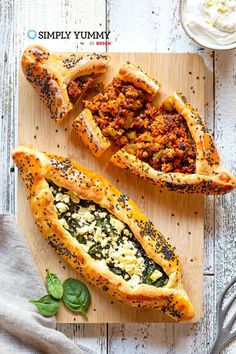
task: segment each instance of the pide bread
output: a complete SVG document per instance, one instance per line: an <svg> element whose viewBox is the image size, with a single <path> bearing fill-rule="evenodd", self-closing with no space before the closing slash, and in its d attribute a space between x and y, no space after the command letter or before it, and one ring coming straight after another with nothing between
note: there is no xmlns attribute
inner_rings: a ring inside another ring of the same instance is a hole
<svg viewBox="0 0 236 354"><path fill-rule="evenodd" d="M122 66L119 71L117 78L124 82L133 84L136 88L140 88L141 89L148 93L151 97L154 97L160 89L161 85L158 81L151 77L152 76L148 73L144 72L141 68L134 65L129 62L128 62Z"/></svg>
<svg viewBox="0 0 236 354"><path fill-rule="evenodd" d="M105 89L89 101L84 101L85 108L79 116L74 121L74 127L84 143L96 157L100 156L112 145L118 151L111 157L110 161L120 168L127 170L154 184L172 191L211 194L222 194L232 191L236 185L236 180L234 176L222 167L217 149L214 142L197 110L191 106L183 94L177 91L170 97L164 101L160 107L153 105L153 100L160 87L159 83L131 64L126 64L120 70L118 74Z"/></svg>
<svg viewBox="0 0 236 354"><path fill-rule="evenodd" d="M151 78L150 74L143 72L140 68L126 62L121 68L117 76L113 80L111 84L106 87L104 94L101 93L94 97L94 101L92 102L87 101L88 107L77 117L73 123L74 128L84 143L96 157L101 156L110 146L112 141L123 133L114 127L103 127L107 129L106 136L100 127L104 125L102 121L103 118L109 111L112 112L112 118L118 115L122 117L125 121L124 124L128 129L128 125L132 122L133 117L145 106L147 102L152 102L156 94L159 92L161 85L158 81ZM95 116L94 112L98 107L100 117ZM97 121L100 120L101 124Z"/></svg>
<svg viewBox="0 0 236 354"><path fill-rule="evenodd" d="M168 100L178 114L185 120L195 146L194 163L193 158L186 154L187 158L183 168L191 170L184 173L178 170L169 172L164 172L155 169L147 162L136 157L135 154L129 152L129 145L123 148L111 157L111 162L123 169L125 169L161 187L166 188L172 191L210 194L224 194L233 190L236 186L236 178L220 164L220 160L218 152L214 142L197 110L192 107L180 92L175 92ZM172 160L175 164L179 156L174 155L171 160L167 158L167 168ZM185 142L180 141L177 146L179 146L178 150L184 150L186 146ZM187 163L190 159L191 163ZM173 151L169 149L171 153Z"/></svg>
<svg viewBox="0 0 236 354"><path fill-rule="evenodd" d="M104 136L96 123L92 114L90 110L88 109L84 109L81 113L79 117L73 123L73 125L78 134L81 138L83 142L96 157L98 157L102 155L111 145L109 139Z"/></svg>
<svg viewBox="0 0 236 354"><path fill-rule="evenodd" d="M45 238L58 254L81 275L86 278L89 284L93 284L123 303L132 306L147 308L156 308L178 321L190 319L193 315L194 311L182 284L181 265L174 249L128 196L122 193L114 187L103 177L83 167L67 158L51 155L26 146L19 146L12 155L27 188L27 197L35 220Z"/></svg>
<svg viewBox="0 0 236 354"><path fill-rule="evenodd" d="M58 122L65 118L85 92L96 84L98 76L106 71L108 65L110 60L110 56L94 53L89 54L73 53L61 54L51 53L45 48L39 45L30 45L23 53L21 62L23 71L26 78L37 91L41 99L49 109L51 118Z"/></svg>

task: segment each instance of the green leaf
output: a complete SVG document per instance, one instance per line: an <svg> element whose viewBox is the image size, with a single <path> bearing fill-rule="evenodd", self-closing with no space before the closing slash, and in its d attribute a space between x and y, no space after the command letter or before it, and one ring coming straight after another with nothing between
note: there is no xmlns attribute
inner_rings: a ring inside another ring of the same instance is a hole
<svg viewBox="0 0 236 354"><path fill-rule="evenodd" d="M46 269L47 274L46 277L46 283L49 294L53 296L56 299L61 299L63 295L63 287L61 282L58 277L54 274L49 272L49 271L50 270Z"/></svg>
<svg viewBox="0 0 236 354"><path fill-rule="evenodd" d="M54 298L50 295L46 295L37 300L30 300L29 302L35 305L37 308L40 314L46 317L48 317L52 316L59 310L60 306L60 301Z"/></svg>
<svg viewBox="0 0 236 354"><path fill-rule="evenodd" d="M103 258L102 253L102 249L101 245L94 245L89 249L88 253L92 258L100 260Z"/></svg>
<svg viewBox="0 0 236 354"><path fill-rule="evenodd" d="M87 320L86 312L88 309L91 303L91 297L88 289L87 286L78 280L71 278L69 278L64 281L63 286L63 300L66 307L75 312L78 312Z"/></svg>

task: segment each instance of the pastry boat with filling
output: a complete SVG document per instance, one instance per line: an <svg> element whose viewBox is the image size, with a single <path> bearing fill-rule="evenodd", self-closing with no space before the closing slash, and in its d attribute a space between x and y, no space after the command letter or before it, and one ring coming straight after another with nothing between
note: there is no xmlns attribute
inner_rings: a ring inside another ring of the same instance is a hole
<svg viewBox="0 0 236 354"><path fill-rule="evenodd" d="M88 89L92 88L96 83L100 75L106 71L110 60L110 56L95 53L87 54L75 53L59 54L50 52L45 48L39 45L31 45L24 50L21 61L23 71L26 78L39 94L41 99L49 109L51 118L58 122L62 121L74 107L75 105Z"/></svg>
<svg viewBox="0 0 236 354"><path fill-rule="evenodd" d="M157 134L150 135L151 138L155 137L150 144L145 141L140 150L138 143L132 145L130 142L111 157L110 161L120 168L127 170L154 184L167 189L171 191L195 193L211 194L215 195L228 193L236 187L236 178L221 165L219 154L212 137L208 131L204 122L197 110L192 107L183 94L179 92L175 92L172 96L167 99L154 119L150 124L149 131L155 131L157 127ZM153 145L158 149L153 151L148 148ZM143 140L143 136L139 136L137 140ZM164 108L165 106L169 107L168 111ZM161 123L158 122L161 117ZM167 134L165 129L167 126Z"/></svg>
<svg viewBox="0 0 236 354"><path fill-rule="evenodd" d="M174 249L141 211L135 203L114 187L103 177L66 158L52 155L24 146L19 146L12 155L27 188L27 197L36 222L49 245L81 275L86 278L89 284L94 284L118 300L128 305L146 308L156 308L178 321L190 319L194 313L193 307L182 285L182 274L180 262Z"/></svg>
<svg viewBox="0 0 236 354"><path fill-rule="evenodd" d="M105 90L97 95L90 101L85 102L85 109L75 120L73 125L77 133L81 138L83 142L96 157L101 156L111 145L114 141L123 144L124 137L123 133L131 127L136 115L145 108L146 104L153 101L155 96L159 92L161 85L158 81L153 79L148 73L143 72L140 68L129 63L123 65L119 71L118 75L113 80L105 89Z"/></svg>
<svg viewBox="0 0 236 354"><path fill-rule="evenodd" d="M172 191L209 194L222 194L232 191L236 185L236 178L221 165L219 155L214 142L197 110L191 106L183 94L177 91L158 108L153 105L153 100L161 85L139 69L130 64L126 64L120 69L119 73L105 89L89 101L85 101L85 108L73 123L74 127L84 143L97 158L112 146L118 151L112 156L110 161L120 168L127 170L154 184Z"/></svg>

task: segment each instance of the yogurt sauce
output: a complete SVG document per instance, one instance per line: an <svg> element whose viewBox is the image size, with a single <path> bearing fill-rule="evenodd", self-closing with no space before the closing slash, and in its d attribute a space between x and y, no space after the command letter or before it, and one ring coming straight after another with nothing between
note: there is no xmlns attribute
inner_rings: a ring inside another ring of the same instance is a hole
<svg viewBox="0 0 236 354"><path fill-rule="evenodd" d="M236 43L236 0L184 0L182 7L182 19L190 34L201 44L207 47L212 45L215 46L227 46Z"/></svg>

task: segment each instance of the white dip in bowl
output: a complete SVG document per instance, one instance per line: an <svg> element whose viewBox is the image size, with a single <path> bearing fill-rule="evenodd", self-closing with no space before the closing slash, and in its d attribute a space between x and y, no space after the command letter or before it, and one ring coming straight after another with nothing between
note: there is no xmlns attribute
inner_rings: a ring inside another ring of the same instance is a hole
<svg viewBox="0 0 236 354"><path fill-rule="evenodd" d="M199 44L205 47L212 49L224 50L236 48L236 0L182 0L180 3L180 15L183 28L190 37Z"/></svg>

